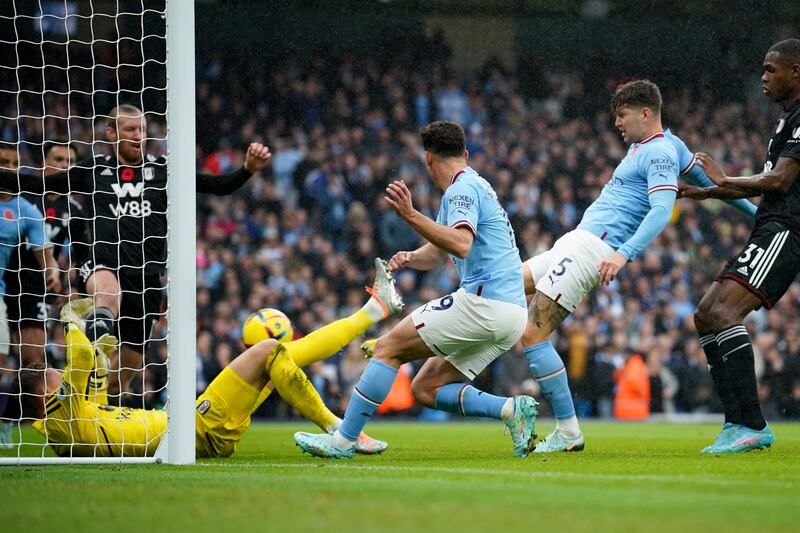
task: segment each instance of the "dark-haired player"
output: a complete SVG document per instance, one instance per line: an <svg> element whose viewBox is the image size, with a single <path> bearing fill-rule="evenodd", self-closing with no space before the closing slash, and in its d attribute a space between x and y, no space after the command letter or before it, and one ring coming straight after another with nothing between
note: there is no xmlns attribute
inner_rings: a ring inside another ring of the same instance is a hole
<svg viewBox="0 0 800 533"><path fill-rule="evenodd" d="M143 366L144 345L160 313L162 294L161 277L166 268L167 218L167 159L146 153L146 121L143 111L132 105L120 105L109 112L106 121L106 141L113 149L112 155L96 155L80 162L67 172L49 175L42 180L20 180L16 174L0 174L0 189L36 193L80 193L90 195L85 207L90 221L91 247L90 256L81 266L79 275L84 291L94 297L95 311L87 321L87 333L91 341L106 333L118 333L121 344L118 362L111 364L119 373L109 374L111 394L127 391L131 381ZM258 143L252 143L246 152L244 166L239 170L219 176L196 174L196 191L222 195L232 193L247 181L253 173L264 168L271 157L268 148ZM172 176L178 180L195 178L186 176Z"/></svg>
<svg viewBox="0 0 800 533"><path fill-rule="evenodd" d="M295 441L304 450L321 457L348 458L353 456L358 436L370 417L387 396L401 364L420 359L427 359L411 385L415 399L422 405L466 416L482 416L502 420L511 432L515 456L526 457L533 444L536 412L534 399L528 396L500 397L483 392L463 382L474 380L483 369L517 342L526 324L526 302L522 283L521 264L511 225L490 184L468 165L464 131L459 124L439 120L422 129L421 136L427 169L435 185L444 192L436 222L413 209L410 191L402 181L394 181L387 189L387 200L400 217L429 242L417 250L397 252L388 263L392 271L405 267L428 271L451 257L460 277L459 289L454 293L428 302L408 315L387 334L378 339L371 359L356 385L340 428L333 434L295 433Z"/></svg>
<svg viewBox="0 0 800 533"><path fill-rule="evenodd" d="M44 361L45 333L46 323L55 294L47 292L37 258L27 242L21 244L11 256L11 260L4 276L6 287L5 301L7 307L12 339L20 345L20 368ZM51 193L27 198L45 215L45 233L53 244L53 261L57 261L67 242L71 243L71 254L70 263L77 264L86 258L88 240L85 217L82 206L67 195ZM44 172L46 176L65 170L78 161L75 147L69 143L49 141L43 144ZM20 179L39 179L30 176Z"/></svg>
<svg viewBox="0 0 800 533"><path fill-rule="evenodd" d="M551 249L528 260L523 269L526 293L534 295L529 308L529 322L521 340L532 372L552 407L557 424L555 430L536 446L535 452L581 451L585 444L578 423L564 365L549 338L589 291L599 283L611 283L624 266L641 253L669 222L678 190L679 159L673 141L664 135L661 119L662 98L657 86L648 80L637 80L618 86L612 98L612 108L616 117L615 124L630 147L598 198L589 206L577 228L558 239Z"/></svg>
<svg viewBox="0 0 800 533"><path fill-rule="evenodd" d="M702 450L711 453L740 452L772 446L775 436L767 424L760 409L750 336L743 325L744 316L764 305L768 310L781 298L800 271L800 183L797 179L800 169L800 39L788 39L775 44L768 50L763 63L763 90L767 97L784 107L768 145L768 157L762 172L751 177L728 177L717 163L707 154L698 154L698 160L718 188L687 191L684 195L696 199L761 197L753 231L746 247L739 255L731 259L701 300L694 320L725 411L725 423L715 442Z"/></svg>

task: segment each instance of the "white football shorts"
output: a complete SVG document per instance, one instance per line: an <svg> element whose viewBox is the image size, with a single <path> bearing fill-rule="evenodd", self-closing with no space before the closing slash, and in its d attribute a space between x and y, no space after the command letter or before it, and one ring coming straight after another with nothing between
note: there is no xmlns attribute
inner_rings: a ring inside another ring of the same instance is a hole
<svg viewBox="0 0 800 533"><path fill-rule="evenodd" d="M615 251L612 247L591 232L579 228L567 233L557 240L551 249L536 256L525 262L533 277L537 289L572 313L584 297L596 286L599 280L599 273L597 267L600 261Z"/></svg>
<svg viewBox="0 0 800 533"><path fill-rule="evenodd" d="M514 346L524 332L527 322L527 309L515 304L484 298L467 292L460 287L456 292L433 300L412 311L412 320L421 338L433 353L445 359L471 380L477 377L491 362Z"/></svg>

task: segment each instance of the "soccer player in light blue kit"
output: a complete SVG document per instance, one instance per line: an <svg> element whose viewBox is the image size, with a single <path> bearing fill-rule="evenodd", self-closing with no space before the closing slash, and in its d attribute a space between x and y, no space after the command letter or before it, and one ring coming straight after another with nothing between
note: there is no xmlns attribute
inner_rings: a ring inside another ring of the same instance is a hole
<svg viewBox="0 0 800 533"><path fill-rule="evenodd" d="M586 211L578 227L560 238L551 249L527 261L523 270L527 294L534 294L530 307L530 321L521 340L533 375L552 407L556 421L556 429L535 447L535 452L582 451L586 443L578 423L564 365L548 337L598 282L608 283L660 233L669 222L678 190L677 177L683 173L692 184L706 186L712 184L682 140L662 128L660 115L661 97L658 87L647 80L637 80L620 86L613 96L612 104L616 117L615 124L630 145L629 150L598 198ZM731 201L733 205L752 217L756 207L748 201Z"/></svg>
<svg viewBox="0 0 800 533"><path fill-rule="evenodd" d="M473 379L489 364L517 342L526 326L527 318L521 263L512 228L505 213L489 183L468 166L464 131L456 122L437 121L422 129L421 136L428 170L437 186L444 191L436 222L414 210L409 190L401 180L387 186L387 200L397 214L429 242L416 250L397 252L387 264L391 272L405 267L428 271L449 258L454 262L460 278L460 286L456 292L429 302L418 308L377 341L372 358L355 388L340 428L332 435L297 432L294 440L303 450L322 457L348 458L353 456L355 440L370 417L387 396L401 364L423 358L427 360L412 382L412 391L417 402L425 406L467 416L491 417L503 421L510 430L516 456L526 457L533 446L536 403L530 396L499 397L478 390L463 381Z"/></svg>
<svg viewBox="0 0 800 533"><path fill-rule="evenodd" d="M0 191L0 364L9 353L10 333L5 302L2 297L6 289L2 274L9 265L12 253L16 253L18 245L27 239L28 246L35 252L39 264L46 276L48 291L59 291L58 270L46 267L56 263L52 257L52 245L46 235L43 215L36 207L23 197ZM0 143L0 170L18 172L19 164L16 148ZM11 434L11 424L0 418L0 449L10 447L12 443ZM0 417L4 412L9 396L5 394L0 394Z"/></svg>

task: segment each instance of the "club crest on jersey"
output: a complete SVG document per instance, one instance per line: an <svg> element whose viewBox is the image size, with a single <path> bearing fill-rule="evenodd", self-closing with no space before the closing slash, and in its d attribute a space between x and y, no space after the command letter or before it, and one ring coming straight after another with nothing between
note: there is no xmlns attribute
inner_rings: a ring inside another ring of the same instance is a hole
<svg viewBox="0 0 800 533"><path fill-rule="evenodd" d="M793 130L792 135L793 138L796 139L800 138L800 126L799 126Z"/></svg>
<svg viewBox="0 0 800 533"><path fill-rule="evenodd" d="M68 383L63 382L57 391L56 396L59 401L65 400L71 393L71 388Z"/></svg>
<svg viewBox="0 0 800 533"><path fill-rule="evenodd" d="M208 410L210 407L210 402L208 399L204 399L197 407L197 411L201 414L199 415L204 415Z"/></svg>
<svg viewBox="0 0 800 533"><path fill-rule="evenodd" d="M780 119L777 126L776 130L776 134L781 132L785 125L785 119Z"/></svg>
<svg viewBox="0 0 800 533"><path fill-rule="evenodd" d="M154 169L149 167L145 167L144 169L143 167L143 176L144 180L149 181L153 179L154 179Z"/></svg>

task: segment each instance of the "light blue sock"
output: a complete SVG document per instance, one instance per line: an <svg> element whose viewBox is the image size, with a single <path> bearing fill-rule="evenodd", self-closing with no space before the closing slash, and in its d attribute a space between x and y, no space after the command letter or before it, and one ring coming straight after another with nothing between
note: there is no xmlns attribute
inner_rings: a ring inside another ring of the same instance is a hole
<svg viewBox="0 0 800 533"><path fill-rule="evenodd" d="M368 420L385 399L392 387L398 370L375 359L371 359L361 376L352 394L341 426L339 430L340 434L351 441L356 441Z"/></svg>
<svg viewBox="0 0 800 533"><path fill-rule="evenodd" d="M527 358L534 378L538 383L545 397L551 405L554 415L557 420L569 419L576 415L571 392L569 388L565 367L560 357L549 340L527 347L523 350Z"/></svg>
<svg viewBox="0 0 800 533"><path fill-rule="evenodd" d="M460 414L464 416L490 417L500 420L503 406L508 399L507 397L500 397L481 391L470 385L462 383L450 383L440 388L435 399L434 407L439 410Z"/></svg>

